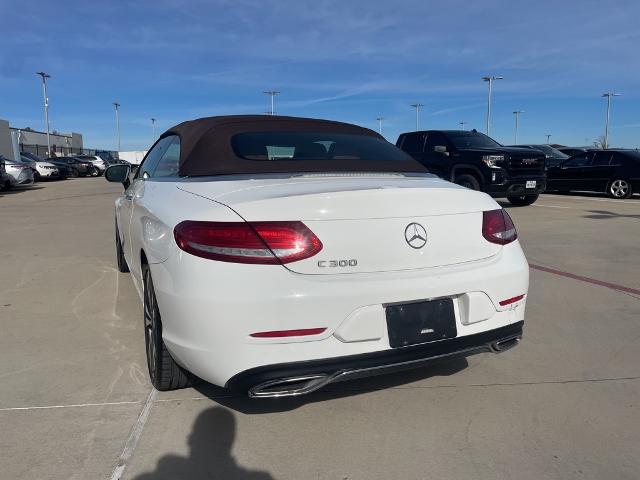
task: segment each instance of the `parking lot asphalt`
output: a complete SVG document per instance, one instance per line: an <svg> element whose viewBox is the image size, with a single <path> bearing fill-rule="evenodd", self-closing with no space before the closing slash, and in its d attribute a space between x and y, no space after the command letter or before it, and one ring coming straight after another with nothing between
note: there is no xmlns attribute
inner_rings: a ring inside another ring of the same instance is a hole
<svg viewBox="0 0 640 480"><path fill-rule="evenodd" d="M640 198L618 201L595 195L544 195L533 207L509 208L532 269L524 338L519 347L500 355L485 354L404 373L335 385L299 400L252 401L208 385L176 392L154 393L147 379L140 303L129 276L115 271L112 203L120 188L99 178L39 184L29 190L0 194L0 479L259 479L434 479L638 479L640 460Z"/></svg>

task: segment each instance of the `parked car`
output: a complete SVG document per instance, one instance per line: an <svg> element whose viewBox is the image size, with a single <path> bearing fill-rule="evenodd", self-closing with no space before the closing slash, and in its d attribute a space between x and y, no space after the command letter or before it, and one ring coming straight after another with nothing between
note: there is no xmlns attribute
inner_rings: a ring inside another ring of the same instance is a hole
<svg viewBox="0 0 640 480"><path fill-rule="evenodd" d="M51 157L46 160L42 160L47 164L52 165L58 170L58 179L66 179L70 177L77 177L78 175L77 169L71 165L65 162L60 162L56 161L56 157Z"/></svg>
<svg viewBox="0 0 640 480"><path fill-rule="evenodd" d="M548 179L548 190L567 192L574 190L604 192L614 198L629 198L634 192L640 192L640 150L609 149L607 150L592 150L572 157L547 171Z"/></svg>
<svg viewBox="0 0 640 480"><path fill-rule="evenodd" d="M591 149L588 147L558 147L557 149L561 152L569 156L569 157L572 156L580 154L585 153Z"/></svg>
<svg viewBox="0 0 640 480"><path fill-rule="evenodd" d="M122 182L126 189L115 203L115 239L118 270L130 272L143 305L147 363L152 384L161 391L185 387L196 377L256 397L274 397L308 393L336 381L418 366L435 359L484 351L500 352L515 346L521 337L528 284L528 266L509 215L490 196L445 181L427 173L425 167L369 129L338 122L277 116L209 117L182 123L162 134L132 177L130 165L111 165L104 176L111 182Z"/></svg>
<svg viewBox="0 0 640 480"><path fill-rule="evenodd" d="M99 176L103 174L106 169L109 165L109 163L98 156L94 155L74 155L74 157L82 161L87 161L92 163L94 168L90 169L89 176Z"/></svg>
<svg viewBox="0 0 640 480"><path fill-rule="evenodd" d="M100 150L95 150L95 155L101 158L109 164L109 165L114 164L120 163L117 156L115 156L112 152L108 151Z"/></svg>
<svg viewBox="0 0 640 480"><path fill-rule="evenodd" d="M57 166L49 162L41 160L36 161L29 157L21 153L21 161L26 164L31 166L34 171L34 180L39 181L44 179L48 180L55 179L60 179L60 172Z"/></svg>
<svg viewBox="0 0 640 480"><path fill-rule="evenodd" d="M9 159L0 156L0 159L4 162L5 170L9 177L8 186L6 183L4 188L26 187L32 185L34 182L34 174L32 169L29 165L22 162Z"/></svg>
<svg viewBox="0 0 640 480"><path fill-rule="evenodd" d="M11 181L6 169L4 161L4 157L0 156L0 191L6 190L10 188L11 186Z"/></svg>
<svg viewBox="0 0 640 480"><path fill-rule="evenodd" d="M91 162L83 160L80 160L74 157L64 156L62 157L51 157L46 160L49 161L55 165L60 164L65 164L70 167L71 171L71 176L77 177L78 176L85 176L90 175L95 168Z"/></svg>
<svg viewBox="0 0 640 480"><path fill-rule="evenodd" d="M21 155L19 159L16 160L30 167L34 173L34 177L37 181L37 178L35 178L36 174L36 162L30 158L26 157L24 157Z"/></svg>
<svg viewBox="0 0 640 480"><path fill-rule="evenodd" d="M395 144L429 169L428 170L442 178L474 190L480 190L494 197L505 197L514 205L522 206L534 203L545 188L544 154L528 149L508 147L503 146L491 138L475 130L468 131L456 130L431 130L425 131L402 133Z"/></svg>
<svg viewBox="0 0 640 480"><path fill-rule="evenodd" d="M564 153L548 144L536 144L534 145L514 145L514 147L534 149L540 151L545 154L545 167L548 168L555 166L570 157Z"/></svg>

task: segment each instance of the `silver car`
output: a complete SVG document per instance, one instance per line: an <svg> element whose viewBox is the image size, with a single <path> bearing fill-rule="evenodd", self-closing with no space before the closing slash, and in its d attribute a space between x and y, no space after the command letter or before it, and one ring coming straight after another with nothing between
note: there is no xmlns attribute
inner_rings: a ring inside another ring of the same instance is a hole
<svg viewBox="0 0 640 480"><path fill-rule="evenodd" d="M8 159L0 156L0 161L4 162L6 172L8 176L9 185L4 188L22 187L29 186L34 183L34 176L32 168L28 164L21 162Z"/></svg>
<svg viewBox="0 0 640 480"><path fill-rule="evenodd" d="M0 156L0 191L10 188L11 184L9 175L6 172L4 160L4 158Z"/></svg>

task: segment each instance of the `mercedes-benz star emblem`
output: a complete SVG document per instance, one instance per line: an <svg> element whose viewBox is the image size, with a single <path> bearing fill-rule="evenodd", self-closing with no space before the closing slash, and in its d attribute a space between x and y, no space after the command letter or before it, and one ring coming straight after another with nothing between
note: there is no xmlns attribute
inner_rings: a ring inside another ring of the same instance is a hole
<svg viewBox="0 0 640 480"><path fill-rule="evenodd" d="M421 224L417 223L410 223L405 230L405 239L409 246L415 249L419 249L423 247L427 242L427 235L426 230Z"/></svg>

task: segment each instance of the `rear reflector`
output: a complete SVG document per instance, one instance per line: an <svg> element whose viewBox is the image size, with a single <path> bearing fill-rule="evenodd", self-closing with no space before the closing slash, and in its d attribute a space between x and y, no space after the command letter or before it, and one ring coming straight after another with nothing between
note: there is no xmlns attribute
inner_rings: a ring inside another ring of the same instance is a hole
<svg viewBox="0 0 640 480"><path fill-rule="evenodd" d="M504 245L512 242L517 239L517 233L514 225L508 213L503 209L495 209L497 210L485 211L483 213L482 235L488 241L495 244Z"/></svg>
<svg viewBox="0 0 640 480"><path fill-rule="evenodd" d="M310 329L297 329L293 330L273 331L261 332L253 333L249 336L256 338L274 338L285 337L304 336L315 335L323 333L327 328L312 328Z"/></svg>
<svg viewBox="0 0 640 480"><path fill-rule="evenodd" d="M227 262L257 264L275 264L288 263L312 257L322 250L322 244L312 231L301 222L297 221L247 222L223 222L183 221L174 228L174 237L179 248L194 255L209 259Z"/></svg>
<svg viewBox="0 0 640 480"><path fill-rule="evenodd" d="M525 295L524 294L518 296L503 300L499 302L500 306L504 306L512 304L517 302L523 299Z"/></svg>

